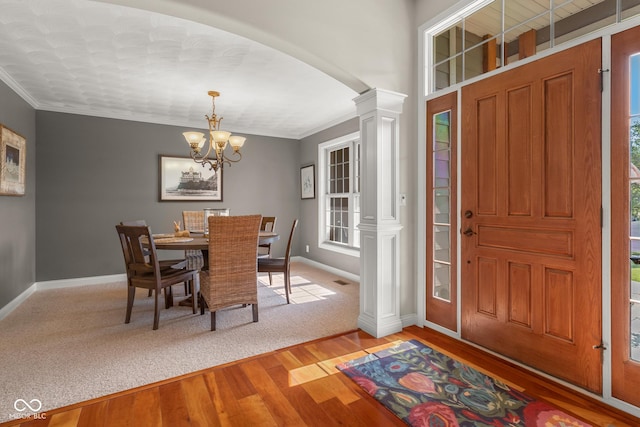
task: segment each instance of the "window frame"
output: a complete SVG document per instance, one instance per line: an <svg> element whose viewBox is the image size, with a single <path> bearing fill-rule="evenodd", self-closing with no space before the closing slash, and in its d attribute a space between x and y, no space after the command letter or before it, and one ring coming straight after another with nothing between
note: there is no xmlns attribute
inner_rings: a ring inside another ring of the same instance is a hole
<svg viewBox="0 0 640 427"><path fill-rule="evenodd" d="M355 192L356 180L361 178L361 168L354 163L360 160L356 154L355 148L360 145L360 132L355 132L318 144L318 248L356 257L360 257L359 232L355 219L360 212L355 210L354 197L361 197L361 191ZM349 198L349 206L348 210L349 222L348 232L349 244L343 244L325 239L327 226L326 213L330 202L329 183L330 177L328 171L330 164L330 152L346 147L350 147L349 164L349 193L333 193L342 194Z"/></svg>
<svg viewBox="0 0 640 427"><path fill-rule="evenodd" d="M467 54L484 45L490 40L495 40L499 45L504 45L505 34L515 30L531 21L548 15L550 36L547 46L526 59L539 58L547 51L553 52L555 47L561 45L571 46L577 40L585 40L609 28L634 19L638 16L636 6L630 7L631 13L622 9L624 0L615 0L616 6L615 13L587 26L585 30L577 29L567 34L555 36L555 25L563 19L556 16L556 12L563 9L572 0L549 0L548 9L534 16L526 18L520 22L506 26L504 17L506 0L462 0L444 11L420 27L419 50L419 60L421 65L420 76L420 92L426 97L437 94L444 94L453 89L484 77L495 70L484 71L478 75L466 77L464 73L465 67L465 58ZM461 51L440 61L434 59L436 37L445 30L450 29L459 23L464 35L466 19L489 4L502 1L501 14L501 30L488 39L471 46L464 46ZM441 88L436 88L436 81L435 68L439 65L459 61L462 68L461 79ZM506 65L503 51L497 55L497 69L513 65L511 61ZM517 59L513 63L519 62L525 59ZM607 17L611 17L612 21L608 22Z"/></svg>

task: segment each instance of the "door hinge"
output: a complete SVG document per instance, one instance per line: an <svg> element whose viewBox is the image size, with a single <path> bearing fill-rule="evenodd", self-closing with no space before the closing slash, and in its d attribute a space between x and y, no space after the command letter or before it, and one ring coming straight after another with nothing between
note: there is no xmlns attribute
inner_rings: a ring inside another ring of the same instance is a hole
<svg viewBox="0 0 640 427"><path fill-rule="evenodd" d="M604 73L610 71L609 69L605 69L599 68L598 71L600 79L600 89L602 93L604 89Z"/></svg>
<svg viewBox="0 0 640 427"><path fill-rule="evenodd" d="M603 351L607 350L607 348L601 340L600 344L596 345L593 346L593 349L595 349Z"/></svg>
<svg viewBox="0 0 640 427"><path fill-rule="evenodd" d="M605 359L604 355L604 351L607 350L607 347L605 346L603 341L601 340L599 344L593 346L594 351L595 350L599 350L600 354L600 360L603 365L604 363L604 359Z"/></svg>

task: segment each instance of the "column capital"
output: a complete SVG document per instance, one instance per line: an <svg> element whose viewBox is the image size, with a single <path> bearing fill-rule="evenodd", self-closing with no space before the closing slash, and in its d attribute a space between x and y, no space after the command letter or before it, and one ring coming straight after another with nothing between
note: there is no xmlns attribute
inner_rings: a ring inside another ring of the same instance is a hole
<svg viewBox="0 0 640 427"><path fill-rule="evenodd" d="M382 110L398 114L402 113L402 107L407 95L400 93L381 89L373 88L353 99L356 105L357 113L360 117L373 111Z"/></svg>

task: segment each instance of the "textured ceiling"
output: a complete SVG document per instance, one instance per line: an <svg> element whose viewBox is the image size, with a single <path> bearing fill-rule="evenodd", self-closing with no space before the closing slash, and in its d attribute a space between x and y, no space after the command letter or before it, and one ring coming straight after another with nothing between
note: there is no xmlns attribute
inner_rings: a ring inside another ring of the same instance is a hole
<svg viewBox="0 0 640 427"><path fill-rule="evenodd" d="M224 118L221 127L234 133L265 135L298 139L333 124L355 116L355 106L352 100L357 94L340 82L298 60L253 41L202 24L130 8L85 0L0 0L0 78L37 109L175 125L191 128L205 128L205 114L211 113L211 98L206 94L210 89L222 93L216 101L216 113Z"/></svg>

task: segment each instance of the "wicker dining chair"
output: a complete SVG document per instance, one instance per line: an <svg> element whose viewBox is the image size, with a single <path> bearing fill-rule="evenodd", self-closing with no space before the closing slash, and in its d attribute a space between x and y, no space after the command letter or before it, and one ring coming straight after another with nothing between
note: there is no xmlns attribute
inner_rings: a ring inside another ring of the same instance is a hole
<svg viewBox="0 0 640 427"><path fill-rule="evenodd" d="M205 305L211 313L211 330L216 331L216 312L223 308L235 305L252 305L253 323L258 321L257 262L257 252L261 215L247 215L245 216L212 216L208 217L209 227L209 269L200 272L201 292L201 316L205 313Z"/></svg>
<svg viewBox="0 0 640 427"><path fill-rule="evenodd" d="M184 224L184 229L190 231L197 231L204 230L204 210L198 211L182 211L183 222ZM185 257L188 269L202 269L204 262L203 253L199 250L185 250Z"/></svg>
<svg viewBox="0 0 640 427"><path fill-rule="evenodd" d="M287 304L290 304L290 299L289 294L291 294L290 273L290 257L293 237L298 223L298 219L295 219L292 226L286 250L284 257L274 258L258 258L258 272L277 273L284 273L284 285Z"/></svg>
<svg viewBox="0 0 640 427"><path fill-rule="evenodd" d="M166 268L161 268L158 258L154 240L149 227L138 225L116 225L123 252L126 268L128 293L125 323L130 323L131 314L137 287L153 290L155 298L154 305L154 319L153 330L159 329L159 309L158 302L159 294L163 289L165 294L165 309L173 306L173 298L171 290L172 285L189 281L196 296L199 289L199 276L197 270ZM195 315L197 302L193 301L193 312Z"/></svg>
<svg viewBox="0 0 640 427"><path fill-rule="evenodd" d="M263 216L261 224L260 231L269 232L275 232L276 223L277 219L275 216L271 216L267 217ZM267 258L271 257L271 242L266 244L260 244L258 247L258 258ZM273 274L269 273L269 285L272 286L272 275Z"/></svg>

